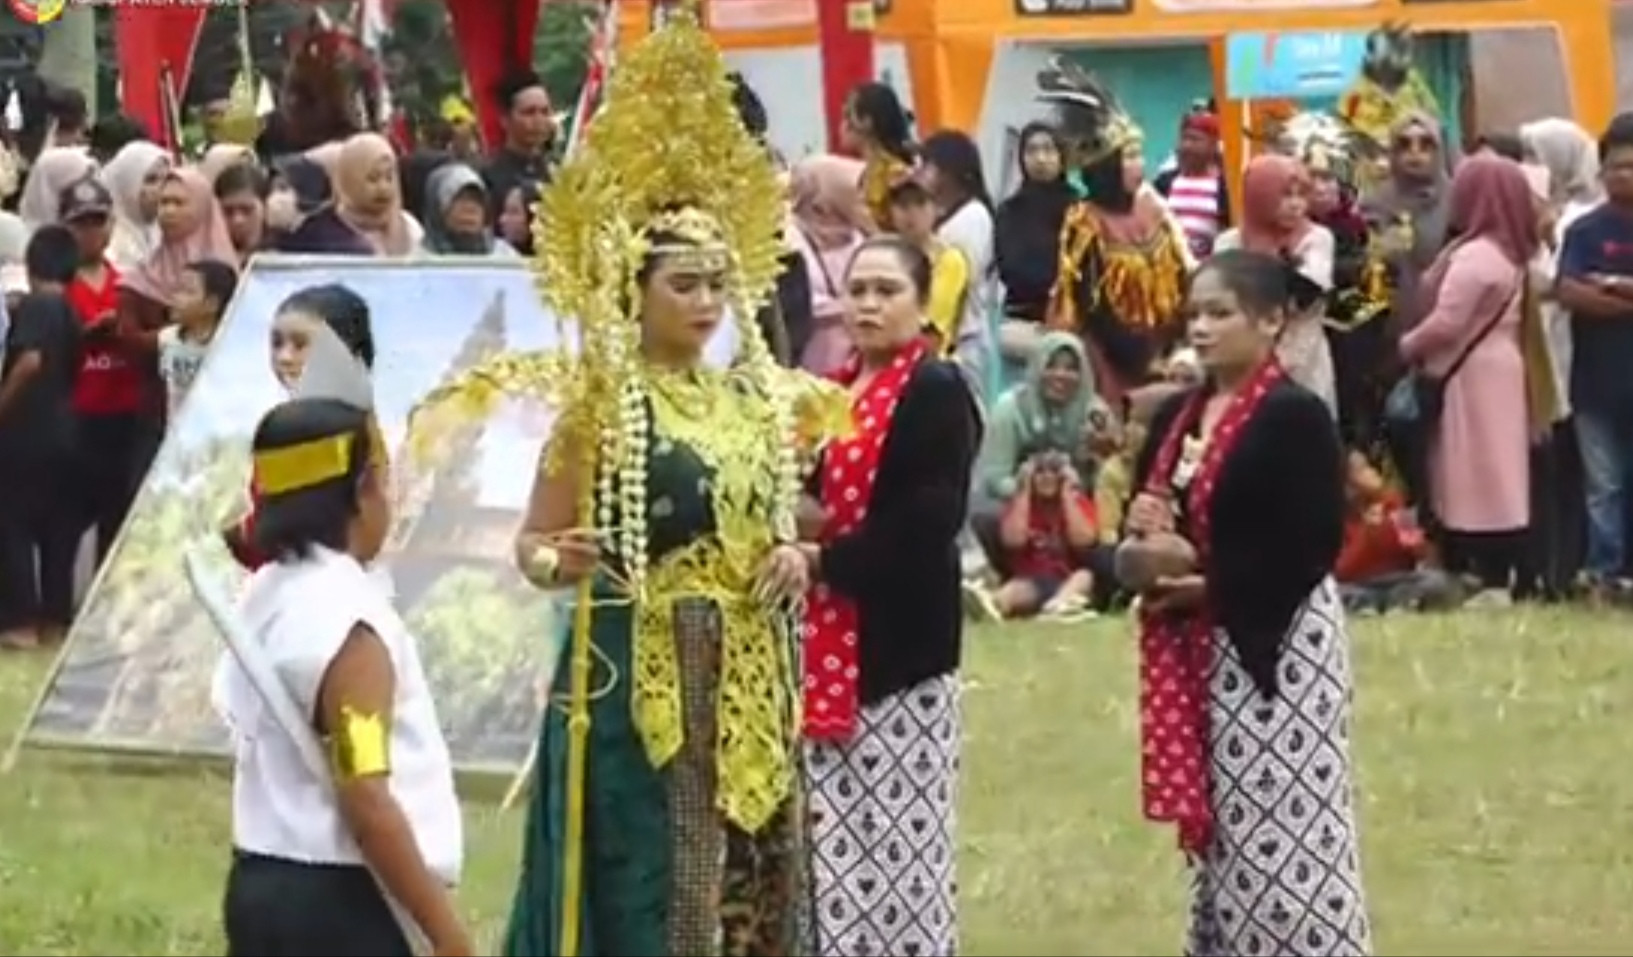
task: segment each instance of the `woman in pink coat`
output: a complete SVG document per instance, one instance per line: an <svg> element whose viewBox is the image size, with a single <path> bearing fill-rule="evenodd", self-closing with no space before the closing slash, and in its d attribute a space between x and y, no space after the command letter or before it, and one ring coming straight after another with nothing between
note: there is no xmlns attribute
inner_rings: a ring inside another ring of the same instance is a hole
<svg viewBox="0 0 1633 957"><path fill-rule="evenodd" d="M1521 333L1527 266L1540 244L1536 210L1525 175L1518 164L1490 153L1469 157L1458 167L1449 195L1449 220L1458 237L1439 254L1422 281L1425 320L1400 340L1403 359L1431 375L1444 377L1465 353L1467 357L1445 383L1445 405L1431 448L1428 464L1431 508L1442 532L1448 568L1478 577L1484 590L1480 603L1506 604L1514 577L1524 560L1525 532L1530 520L1528 395Z"/></svg>

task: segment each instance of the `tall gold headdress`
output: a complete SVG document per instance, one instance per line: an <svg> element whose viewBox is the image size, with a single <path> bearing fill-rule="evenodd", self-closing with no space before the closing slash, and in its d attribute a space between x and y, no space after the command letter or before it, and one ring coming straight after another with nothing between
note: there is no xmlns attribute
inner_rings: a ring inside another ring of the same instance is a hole
<svg viewBox="0 0 1633 957"><path fill-rule="evenodd" d="M742 125L725 60L697 21L696 0L685 0L655 31L615 64L601 108L541 198L535 222L535 269L540 293L562 323L558 339L573 346L554 354L509 354L463 375L421 406L451 400L463 415L479 414L498 397L530 395L559 410L544 468L577 475L578 524L603 531L610 569L637 607L636 628L661 601L647 602L647 446L655 375L641 355L642 271L655 253L692 259L702 269L722 272L728 306L738 329L738 355L719 386L763 395L777 451L769 530L757 523L749 537L768 548L779 538L791 542L800 483L798 440L844 431L849 423L849 396L777 366L762 338L755 315L774 290L784 253L785 193L766 147ZM746 689L754 700L735 708L741 727L720 742L718 799L726 816L751 832L769 820L791 789L794 763L786 752L797 728L797 704L749 681L732 660L773 659L783 644L767 623L726 643L722 698ZM589 633L596 594L588 580L580 584L568 657L569 701L561 956L574 957L580 944L586 760L592 652ZM680 749L681 729L672 639L645 643L637 636L631 698L635 724L651 761L660 767ZM722 549L736 536L722 531Z"/></svg>

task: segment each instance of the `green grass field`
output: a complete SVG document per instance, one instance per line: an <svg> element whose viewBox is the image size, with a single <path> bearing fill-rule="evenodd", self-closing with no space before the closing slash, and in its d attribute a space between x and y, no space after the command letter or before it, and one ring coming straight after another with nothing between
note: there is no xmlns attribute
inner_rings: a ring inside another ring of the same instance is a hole
<svg viewBox="0 0 1633 957"><path fill-rule="evenodd" d="M1633 774L1623 720L1633 717L1633 621L1618 614L1517 610L1367 621L1357 626L1359 773L1365 870L1379 953L1395 955L1613 955L1633 949ZM1182 942L1185 882L1171 832L1141 822L1136 802L1132 643L1122 620L1083 626L1036 626L973 634L966 669L967 745L960 828L963 931L967 955L1173 954ZM226 782L200 771L137 775L29 752L0 785L0 954L218 955L218 900L227 854L228 810ZM473 804L465 906L491 942L502 928L516 863L520 816ZM19 724L48 663L38 656L0 656L0 724Z"/></svg>

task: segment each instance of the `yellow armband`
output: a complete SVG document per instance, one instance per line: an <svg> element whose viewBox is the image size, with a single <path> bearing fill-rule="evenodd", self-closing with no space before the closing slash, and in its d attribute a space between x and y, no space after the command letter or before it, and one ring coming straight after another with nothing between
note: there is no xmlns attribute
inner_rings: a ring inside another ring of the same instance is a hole
<svg viewBox="0 0 1633 957"><path fill-rule="evenodd" d="M340 726L332 731L329 737L331 766L339 783L347 783L363 778L388 774L390 770L389 730L385 720L380 714L366 714L349 707L342 707Z"/></svg>

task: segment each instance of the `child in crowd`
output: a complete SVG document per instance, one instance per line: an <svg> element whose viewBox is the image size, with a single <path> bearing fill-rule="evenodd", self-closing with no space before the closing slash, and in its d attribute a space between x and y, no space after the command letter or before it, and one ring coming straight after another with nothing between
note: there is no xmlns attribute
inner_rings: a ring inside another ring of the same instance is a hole
<svg viewBox="0 0 1633 957"><path fill-rule="evenodd" d="M1097 465L1094 482L1093 497L1098 529L1097 542L1089 554L1089 566L1095 577L1095 605L1103 608L1118 604L1122 596L1115 574L1114 558L1120 539L1126 504L1132 496L1134 455L1143 440L1145 430L1138 423L1120 424L1108 414L1098 423L1091 421L1089 450Z"/></svg>
<svg viewBox="0 0 1633 957"><path fill-rule="evenodd" d="M171 423L207 355L224 313L236 290L238 274L231 265L215 260L202 260L186 266L172 309L173 323L158 333L159 369L166 386L169 416Z"/></svg>
<svg viewBox="0 0 1633 957"><path fill-rule="evenodd" d="M1347 512L1343 544L1333 572L1347 609L1359 613L1377 613L1400 608L1418 609L1444 607L1457 603L1455 582L1446 573L1423 566L1428 552L1427 538L1399 492L1392 490L1364 453L1351 451L1347 464Z"/></svg>
<svg viewBox="0 0 1633 957"><path fill-rule="evenodd" d="M1095 580L1085 561L1098 536L1094 504L1084 492L1066 453L1050 450L1027 459L1018 475L1020 491L1013 497L1000 520L999 535L1009 575L992 596L998 618L1008 619L1038 615L1056 619L1076 619L1088 612Z"/></svg>
<svg viewBox="0 0 1633 957"><path fill-rule="evenodd" d="M233 856L222 905L228 954L474 954L474 947L450 894L462 871L463 833L450 757L414 638L366 567L381 550L392 520L385 475L373 455L373 420L368 410L334 399L298 399L277 406L262 419L252 440L259 495L253 545L267 560L250 581L240 607L248 648L312 725L293 730L282 726L231 652L218 667L218 704L235 733ZM290 734L310 733L326 746L330 766L322 773L302 760Z"/></svg>
<svg viewBox="0 0 1633 957"><path fill-rule="evenodd" d="M372 370L375 359L375 344L369 307L363 298L342 284L327 284L298 290L281 303L274 315L270 338L270 360L273 374L285 389L293 391L300 381L314 342L322 328L337 338L348 352L365 371ZM234 556L244 568L255 569L263 561L253 547L257 484L252 476L250 495L251 507L247 514L231 523L223 532L223 539Z"/></svg>
<svg viewBox="0 0 1633 957"><path fill-rule="evenodd" d="M906 175L889 191L891 229L922 249L932 263L931 285L924 313L927 323L926 330L939 354L951 357L960 344L961 325L971 285L970 267L962 251L938 238L936 229L939 212L931 193L920 180Z"/></svg>
<svg viewBox="0 0 1633 957"><path fill-rule="evenodd" d="M82 360L82 327L64 293L80 264L76 240L64 226L44 226L33 234L24 252L31 290L20 298L5 334L4 360L0 362L0 647L23 648L56 641L66 632L73 614L74 565L81 525L72 498L62 493L64 482L75 474L76 431L72 405L73 385Z"/></svg>

